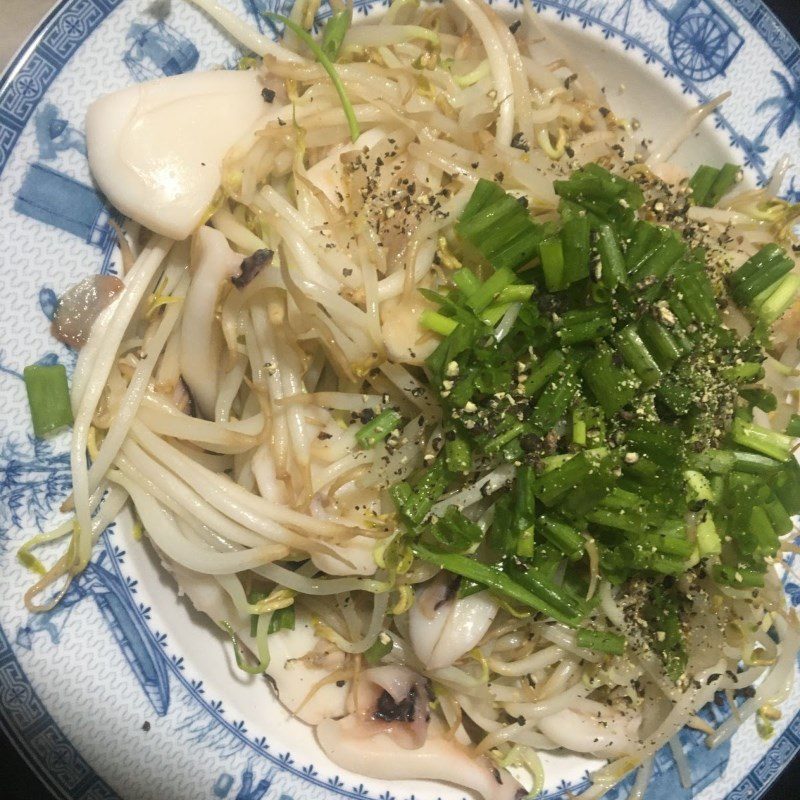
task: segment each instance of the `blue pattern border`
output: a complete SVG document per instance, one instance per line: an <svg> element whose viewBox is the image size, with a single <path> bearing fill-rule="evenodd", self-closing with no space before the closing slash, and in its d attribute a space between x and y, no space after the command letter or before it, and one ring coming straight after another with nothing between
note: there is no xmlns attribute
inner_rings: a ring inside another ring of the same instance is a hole
<svg viewBox="0 0 800 800"><path fill-rule="evenodd" d="M14 148L37 105L59 73L78 49L123 0L61 0L41 23L0 79L0 175L4 169ZM11 738L48 788L57 797L72 800L119 800L118 795L96 774L68 740L42 704L13 652L5 633L0 629L0 728ZM800 717L799 713L746 777L727 796L726 800L751 800L762 795L785 766L800 750ZM758 0L729 0L766 42L793 75L800 78L800 47L771 11ZM223 718L220 705L209 701L194 689L166 652L165 657L174 673L192 694L230 732L277 765L341 795L354 798L367 796L363 787L353 787L353 792L315 777L305 769L294 768L290 755L275 756L266 752L266 745L250 739L242 727ZM557 0L533 0L535 6L545 6L567 15L575 15L587 24L597 24L612 35L632 41L624 31L612 29L606 22ZM733 145L743 146L731 124L719 114L718 118L731 135ZM674 74L667 62L656 56L668 75ZM646 44L634 40L632 44L652 53ZM692 91L703 97L703 93L691 86Z"/></svg>

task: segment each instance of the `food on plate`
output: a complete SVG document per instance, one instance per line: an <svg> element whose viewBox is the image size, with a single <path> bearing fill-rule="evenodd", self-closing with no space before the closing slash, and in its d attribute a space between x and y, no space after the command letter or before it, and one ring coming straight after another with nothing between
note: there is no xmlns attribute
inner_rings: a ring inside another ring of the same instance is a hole
<svg viewBox="0 0 800 800"><path fill-rule="evenodd" d="M230 636L240 668L268 676L286 709L315 727L320 747L340 766L377 778L428 778L457 784L488 800L521 798L542 788L541 752L561 749L608 760L584 796L595 799L635 769L634 797L642 797L655 753L686 725L706 725L710 746L722 742L752 716L766 732L791 684L800 630L784 599L779 568L794 550L792 517L800 510L797 397L796 208L776 198L782 172L764 189L744 189L736 165L702 166L691 174L669 159L722 98L697 110L651 147L634 120L617 117L597 81L530 8L509 20L478 0L425 4L395 0L384 14L352 26L351 9L336 7L316 39L309 33L314 8L297 4L288 18L268 15L285 33L277 43L248 28L212 0L194 1L251 52L238 69L165 78L98 98L87 114L88 149L94 178L128 220L121 240L124 269L117 278L88 279L62 298L53 332L81 352L68 391L63 373L36 366L26 377L37 434L73 422L71 521L25 545L21 558L44 573L25 598L29 608L50 608L91 558L93 542L124 507L131 507L178 589ZM46 570L32 553L38 542L69 537L64 555ZM714 729L696 714L715 697L739 708Z"/></svg>

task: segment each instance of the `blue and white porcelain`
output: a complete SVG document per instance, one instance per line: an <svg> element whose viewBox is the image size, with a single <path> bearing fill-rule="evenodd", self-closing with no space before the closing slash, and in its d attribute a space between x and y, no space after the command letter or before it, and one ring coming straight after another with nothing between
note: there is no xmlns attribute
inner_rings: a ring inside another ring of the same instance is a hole
<svg viewBox="0 0 800 800"><path fill-rule="evenodd" d="M86 106L98 94L153 77L232 64L237 56L233 43L192 7L180 0L62 0L11 64L0 85L0 398L0 723L56 797L74 800L328 800L342 797L387 800L457 800L462 792L425 783L382 783L342 772L324 758L307 729L282 711L263 680L238 673L225 642L182 600L145 543L134 539L130 519L123 517L104 534L90 565L51 613L30 615L21 598L33 578L16 560L16 550L32 533L54 526L70 484L66 437L44 442L32 439L21 371L32 362L74 364L74 354L48 335L57 295L92 271L114 271L118 262L111 225L115 213L93 186L87 167L83 123ZM746 164L748 180L762 184L783 155L800 163L800 48L759 0L529 0L601 79L615 107L642 120L642 137L662 136L686 109L730 89L732 96L678 155L690 168L702 160L732 158ZM682 789L672 754L658 753L647 800L741 800L759 797L800 747L800 689L794 689L772 739L764 742L749 721L728 744L709 752L697 731L680 735L695 785ZM545 797L554 800L582 788L593 763L576 757L548 757ZM285 11L289 0L225 0L225 4L268 32L263 11ZM800 201L800 172L795 164L781 189L786 197ZM381 12L384 0L355 0L358 16ZM522 14L522 0L491 0L510 15ZM716 724L731 710L713 705L702 713ZM794 605L800 604L800 586L789 581L786 594ZM630 779L607 796L626 798Z"/></svg>

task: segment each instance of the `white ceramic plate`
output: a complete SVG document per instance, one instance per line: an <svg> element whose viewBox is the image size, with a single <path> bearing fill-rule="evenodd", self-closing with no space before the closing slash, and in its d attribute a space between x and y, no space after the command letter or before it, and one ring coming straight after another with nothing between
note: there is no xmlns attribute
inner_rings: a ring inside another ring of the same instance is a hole
<svg viewBox="0 0 800 800"><path fill-rule="evenodd" d="M73 800L204 800L331 800L342 797L388 800L460 799L461 791L422 783L383 783L342 772L323 757L306 727L289 719L262 681L237 672L225 642L175 595L174 585L157 566L148 547L132 539L129 519L122 519L105 534L91 564L52 613L31 616L22 606L22 594L32 578L15 560L16 549L34 531L52 527L70 484L66 438L38 443L31 436L21 370L35 361L74 363L74 355L50 337L48 323L57 295L89 272L114 270L117 261L108 207L90 184L82 132L85 107L99 94L148 78L234 63L237 55L232 43L191 6L147 0L64 0L45 20L0 81L0 385L3 412L0 429L0 723L56 796ZM555 25L602 79L616 108L643 120L643 135L657 138L684 109L730 89L734 95L678 156L689 166L730 157L746 164L751 180L763 182L782 154L800 159L800 48L759 0L533 0L534 7ZM659 753L647 800L736 800L759 797L800 747L800 691L787 702L774 739L762 742L749 722L727 745L708 752L699 733L682 734L695 786L682 789L671 754ZM586 785L586 759L549 757L546 798L559 798ZM263 10L287 11L285 0L227 0L227 4L259 26ZM381 12L382 1L356 0L357 16ZM800 177L795 171L783 187L784 194L800 201ZM495 0L509 15L521 14L521 0ZM786 585L792 601L800 604L800 585ZM625 798L627 785L609 795Z"/></svg>

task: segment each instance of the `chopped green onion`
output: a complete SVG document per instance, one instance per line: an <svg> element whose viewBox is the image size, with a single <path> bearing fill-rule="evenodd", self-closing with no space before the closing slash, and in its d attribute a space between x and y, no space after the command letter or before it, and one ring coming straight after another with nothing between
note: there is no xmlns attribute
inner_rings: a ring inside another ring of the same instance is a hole
<svg viewBox="0 0 800 800"><path fill-rule="evenodd" d="M272 613L269 624L268 634L273 634L281 630L294 630L296 621L295 610L294 604L281 608L277 609Z"/></svg>
<svg viewBox="0 0 800 800"><path fill-rule="evenodd" d="M66 371L63 365L33 365L25 367L23 374L35 437L42 438L59 431L73 423L73 419Z"/></svg>
<svg viewBox="0 0 800 800"><path fill-rule="evenodd" d="M398 412L391 409L385 409L364 425L356 432L355 436L357 444L363 449L368 449L373 447L380 441L384 439L393 431L397 429L402 419L401 415Z"/></svg>
<svg viewBox="0 0 800 800"><path fill-rule="evenodd" d="M420 324L425 327L443 336L448 336L458 327L459 323L453 319L428 309L424 311L420 317Z"/></svg>
<svg viewBox="0 0 800 800"><path fill-rule="evenodd" d="M534 609L568 625L574 626L578 615L574 613L566 613L554 607L546 600L536 593L518 583L499 569L484 564L467 556L457 554L437 553L417 543L411 546L416 556L445 570L481 584L495 592L528 608Z"/></svg>
<svg viewBox="0 0 800 800"><path fill-rule="evenodd" d="M444 513L441 517L435 518L430 528L430 534L440 548L449 553L464 553L469 551L483 539L483 532L477 524L471 521L458 509L454 506L448 506Z"/></svg>
<svg viewBox="0 0 800 800"><path fill-rule="evenodd" d="M368 665L373 666L377 665L384 657L390 653L393 647L393 642L392 638L388 632L384 631L378 635L375 641L363 654L364 658Z"/></svg>
<svg viewBox="0 0 800 800"><path fill-rule="evenodd" d="M329 58L319 45L308 32L294 21L283 15L267 11L263 15L273 21L282 23L298 37L312 52L317 60L329 76L340 99L348 124L351 139L354 143L360 137L360 130L352 104L347 95L345 88L335 67Z"/></svg>
<svg viewBox="0 0 800 800"><path fill-rule="evenodd" d="M577 630L576 635L576 643L578 647L606 654L620 656L624 654L626 643L626 637L612 632L595 630L583 627Z"/></svg>
<svg viewBox="0 0 800 800"><path fill-rule="evenodd" d="M600 255L601 271L601 279L604 285L610 289L614 288L619 284L625 285L627 281L627 272L624 259L612 227L605 223L597 230L597 247Z"/></svg>
<svg viewBox="0 0 800 800"><path fill-rule="evenodd" d="M790 458L793 442L791 437L745 420L740 417L736 417L733 422L731 434L734 442L738 444L763 454L779 461L784 461Z"/></svg>
<svg viewBox="0 0 800 800"><path fill-rule="evenodd" d="M658 381L662 373L658 364L644 343L635 326L631 324L622 329L616 336L616 341L621 355L626 363L638 376L646 386L652 385Z"/></svg>
<svg viewBox="0 0 800 800"><path fill-rule="evenodd" d="M565 285L564 276L565 263L563 246L560 238L554 237L542 241L539 248L540 258L546 286L548 291L553 292L563 289Z"/></svg>
<svg viewBox="0 0 800 800"><path fill-rule="evenodd" d="M703 205L711 207L716 206L719 201L732 189L739 179L741 174L741 170L736 164L726 163L719 171L712 184L709 191L705 194Z"/></svg>
<svg viewBox="0 0 800 800"><path fill-rule="evenodd" d="M700 206L707 206L706 199L721 170L708 165L701 165L696 171L690 180L689 186L692 191L692 199L694 203Z"/></svg>
<svg viewBox="0 0 800 800"><path fill-rule="evenodd" d="M326 23L322 33L321 50L332 62L337 60L343 41L352 22L352 7L349 6L341 10L335 12Z"/></svg>
<svg viewBox="0 0 800 800"><path fill-rule="evenodd" d="M455 437L452 439L447 439L445 443L445 457L447 469L454 473L465 473L470 470L472 463L472 458L469 444L463 437Z"/></svg>

